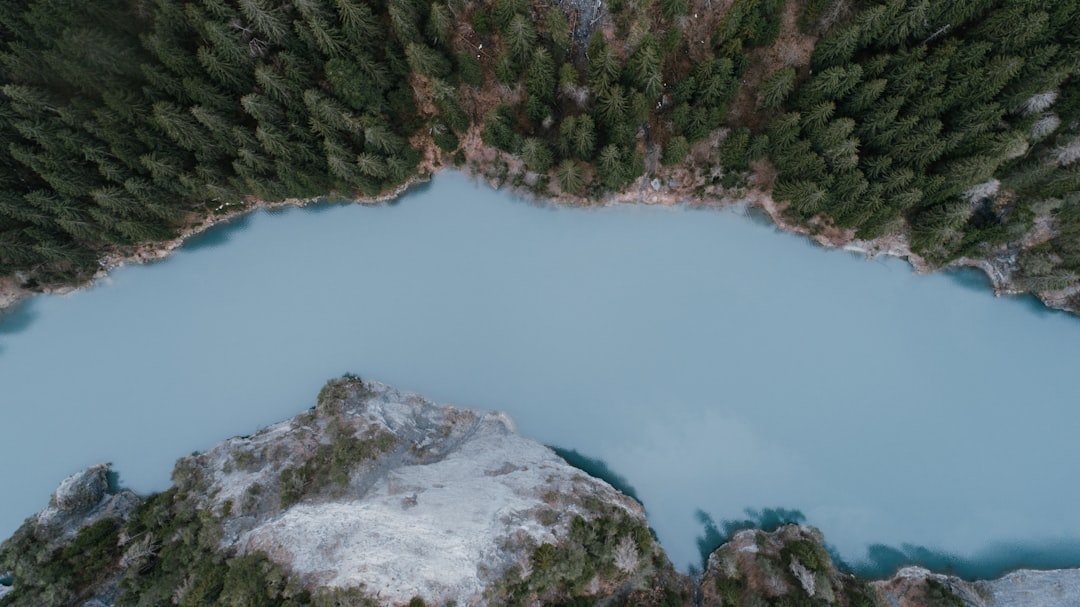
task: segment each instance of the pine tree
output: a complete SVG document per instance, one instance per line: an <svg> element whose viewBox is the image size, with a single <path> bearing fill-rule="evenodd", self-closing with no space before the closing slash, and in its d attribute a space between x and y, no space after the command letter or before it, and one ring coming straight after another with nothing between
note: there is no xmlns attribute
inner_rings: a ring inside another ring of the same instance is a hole
<svg viewBox="0 0 1080 607"><path fill-rule="evenodd" d="M565 193L571 193L576 194L581 192L585 186L584 172L581 166L576 162L570 159L565 159L559 166L556 171L556 182L561 190Z"/></svg>
<svg viewBox="0 0 1080 607"><path fill-rule="evenodd" d="M779 109L787 97L795 88L796 73L794 67L787 67L772 74L763 81L758 94L758 105L763 108L770 109Z"/></svg>
<svg viewBox="0 0 1080 607"><path fill-rule="evenodd" d="M545 173L551 168L553 161L552 153L545 143L539 139L535 138L527 138L524 142L521 149L521 156L527 168L532 171L540 173Z"/></svg>
<svg viewBox="0 0 1080 607"><path fill-rule="evenodd" d="M621 85L617 84L613 84L605 89L601 90L597 97L597 114L604 124L611 128L625 120L627 108L627 100Z"/></svg>
<svg viewBox="0 0 1080 607"><path fill-rule="evenodd" d="M289 32L286 16L281 13L280 9L271 7L268 0L237 0L244 15L251 23L261 36L265 37L271 43L280 45L284 43Z"/></svg>
<svg viewBox="0 0 1080 607"><path fill-rule="evenodd" d="M523 65L530 57L536 41L536 33L530 20L522 14L515 14L505 29L505 39L507 47L516 63Z"/></svg>
<svg viewBox="0 0 1080 607"><path fill-rule="evenodd" d="M593 120L587 115L582 115L578 117L572 137L572 145L574 153L577 157L583 160L589 160L593 154L596 141L595 128Z"/></svg>
<svg viewBox="0 0 1080 607"><path fill-rule="evenodd" d="M615 145L606 145L600 152L598 156L597 167L598 174L603 185L609 189L615 190L625 184L627 177L626 164L623 157L623 152Z"/></svg>
<svg viewBox="0 0 1080 607"><path fill-rule="evenodd" d="M783 180L778 182L773 192L776 199L782 201L790 201L796 210L805 216L811 216L823 210L826 204L827 194L818 184L808 180L799 180L791 181Z"/></svg>
<svg viewBox="0 0 1080 607"><path fill-rule="evenodd" d="M436 45L442 45L449 43L449 36L452 26L452 17L447 7L443 4L437 2L433 2L430 7L425 32L431 44Z"/></svg>
<svg viewBox="0 0 1080 607"><path fill-rule="evenodd" d="M441 78L450 74L450 63L439 51L419 43L409 43L406 49L406 54L411 69L416 72L425 76Z"/></svg>

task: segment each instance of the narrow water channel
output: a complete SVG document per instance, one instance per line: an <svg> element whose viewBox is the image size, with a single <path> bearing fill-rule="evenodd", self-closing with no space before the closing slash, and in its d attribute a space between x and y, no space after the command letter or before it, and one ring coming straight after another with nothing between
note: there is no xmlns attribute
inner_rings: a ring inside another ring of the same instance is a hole
<svg viewBox="0 0 1080 607"><path fill-rule="evenodd" d="M719 525L771 507L801 512L852 565L909 551L930 563L942 553L1001 568L1023 564L1080 565L1078 398L1075 367L1080 360L1080 319L1042 309L1028 299L998 299L967 276L916 276L902 260L869 261L843 252L827 251L731 211L623 206L584 210L527 203L454 174L444 174L390 206L331 205L254 214L198 238L164 262L118 270L102 285L66 297L37 297L0 320L0 462L3 466L0 537L43 505L59 479L91 463L112 461L125 484L142 492L165 488L175 458L295 414L311 405L323 380L349 371L462 406L509 411L524 435L601 460L634 488L677 567L695 563L705 515Z"/></svg>

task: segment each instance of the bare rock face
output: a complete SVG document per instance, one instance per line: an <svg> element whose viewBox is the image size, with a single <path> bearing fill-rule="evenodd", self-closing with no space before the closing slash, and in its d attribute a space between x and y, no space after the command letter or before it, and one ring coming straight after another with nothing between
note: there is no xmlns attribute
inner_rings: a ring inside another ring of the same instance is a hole
<svg viewBox="0 0 1080 607"><path fill-rule="evenodd" d="M782 603L829 605L875 605L876 596L865 583L854 576L837 570L824 547L824 538L818 529L804 525L787 525L771 532L753 529L741 531L711 554L701 580L701 606L715 607L751 604L762 599Z"/></svg>
<svg viewBox="0 0 1080 607"><path fill-rule="evenodd" d="M953 576L935 574L921 567L907 567L899 571L892 579L873 583L890 605L897 607L932 607L943 604L954 605L959 603L942 603L943 597L950 595L956 597L965 607L1080 607L1080 570L1075 569L1042 571L1028 570L1019 570L993 580L972 582L965 581Z"/></svg>
<svg viewBox="0 0 1080 607"><path fill-rule="evenodd" d="M70 514L86 511L97 505L106 495L108 488L108 465L102 464L94 466L68 477L61 482L56 491L55 498L56 507L61 513Z"/></svg>
<svg viewBox="0 0 1080 607"><path fill-rule="evenodd" d="M531 574L535 549L544 544L558 544L568 533L575 518L590 519L611 511L645 525L642 506L605 483L574 469L547 447L516 434L508 416L436 405L420 396L377 383L348 378L329 383L315 409L250 437L232 439L177 466L179 477L190 476L204 498L200 508L222 515L222 549L264 553L314 588L324 586L346 588L360 586L386 604L403 604L418 595L431 604L483 605L491 602L492 588L512 570L515 579ZM651 557L624 543L615 558L624 582L649 566Z"/></svg>
<svg viewBox="0 0 1080 607"><path fill-rule="evenodd" d="M109 464L98 464L72 475L61 481L50 503L32 519L36 534L43 539L54 542L63 542L71 540L79 530L106 518L126 519L128 515L141 500L132 492L126 489L110 494L108 480Z"/></svg>
<svg viewBox="0 0 1080 607"><path fill-rule="evenodd" d="M418 395L350 376L327 383L313 409L252 436L229 439L207 452L178 461L168 504L199 514L200 536L224 556L262 554L281 566L290 588L306 589L328 602L346 596L362 603L402 607L418 596L429 605L573 604L724 607L740 605L803 605L860 607L1080 607L1080 570L1018 571L992 581L969 582L916 567L903 568L890 580L870 582L835 568L819 530L805 525L787 525L774 531L744 530L711 554L694 596L692 579L676 574L648 531L642 506L605 483L572 467L546 447L516 434L506 415L437 405ZM110 492L108 464L91 467L62 481L48 506L25 524L7 550L0 550L0 579L15 571L15 590L0 583L0 596L23 605L37 605L19 582L51 594L52 578L36 578L32 567L77 537L78 531L109 517L117 522L116 546L123 547L81 594L84 606L113 604L120 590L119 579L129 570L137 571L165 542L180 541L181 535L130 534L125 527L140 498L128 491Z"/></svg>
<svg viewBox="0 0 1080 607"><path fill-rule="evenodd" d="M1080 607L1080 570L1073 569L1044 571L1019 570L992 581L975 583L975 589L983 596L989 596L985 605L995 607L1023 607L1039 605L1062 607Z"/></svg>

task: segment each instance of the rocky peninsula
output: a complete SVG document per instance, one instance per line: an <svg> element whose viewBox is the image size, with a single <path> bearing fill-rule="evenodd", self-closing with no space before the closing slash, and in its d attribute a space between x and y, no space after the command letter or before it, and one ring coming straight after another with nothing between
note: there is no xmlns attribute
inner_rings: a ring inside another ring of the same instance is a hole
<svg viewBox="0 0 1080 607"><path fill-rule="evenodd" d="M710 555L704 573L691 577L676 572L650 532L643 507L605 482L572 467L548 448L517 434L506 415L438 405L416 394L347 376L327 383L311 410L249 436L234 438L178 461L169 491L144 497L111 485L108 465L97 465L63 480L46 508L30 519L0 547L0 605L425 605L824 605L893 607L1075 605L1080 598L1080 571L1017 571L996 580L971 582L908 567L886 581L866 581L835 567L816 528L800 525L738 532Z"/></svg>

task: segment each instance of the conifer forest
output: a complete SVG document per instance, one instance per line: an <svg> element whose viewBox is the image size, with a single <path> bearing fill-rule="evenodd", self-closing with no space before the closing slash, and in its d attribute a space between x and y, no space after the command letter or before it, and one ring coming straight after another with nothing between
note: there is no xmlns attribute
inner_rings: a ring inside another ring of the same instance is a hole
<svg viewBox="0 0 1080 607"><path fill-rule="evenodd" d="M1 0L0 22L0 276L16 276L26 288L80 283L96 272L104 255L171 239L206 216L288 198L378 198L442 166L458 166L545 197L595 201L681 169L695 184L733 191L748 186L770 191L789 221L816 229L844 230L863 240L897 235L933 267L964 258L1006 259L1017 290L1060 294L1065 307L1080 310L1080 1L982 0L548 0ZM499 162L477 163L477 149L497 154Z"/></svg>

